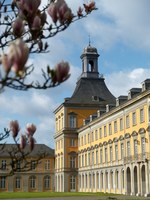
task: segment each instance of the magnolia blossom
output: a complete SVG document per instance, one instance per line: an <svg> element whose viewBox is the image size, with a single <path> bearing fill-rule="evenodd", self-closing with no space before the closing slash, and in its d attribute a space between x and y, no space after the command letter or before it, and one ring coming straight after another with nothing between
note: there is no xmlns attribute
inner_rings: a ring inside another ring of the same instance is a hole
<svg viewBox="0 0 150 200"><path fill-rule="evenodd" d="M18 0L20 1L16 1L16 3L18 7L24 14L25 15L29 16L32 15L32 16L35 15L36 11L37 12L39 5L40 7L41 1L42 0Z"/></svg>
<svg viewBox="0 0 150 200"><path fill-rule="evenodd" d="M60 83L68 79L70 75L69 74L70 67L68 62L65 62L63 61L61 62L56 65L54 71L53 69L51 73L52 77L52 81L55 85L55 83Z"/></svg>
<svg viewBox="0 0 150 200"><path fill-rule="evenodd" d="M1 63L6 73L8 73L10 71L12 64L12 60L8 58L8 55L4 54L1 56Z"/></svg>
<svg viewBox="0 0 150 200"><path fill-rule="evenodd" d="M26 128L28 136L33 136L36 130L36 126L33 124L28 123L26 126Z"/></svg>
<svg viewBox="0 0 150 200"><path fill-rule="evenodd" d="M14 35L20 37L24 31L24 25L23 20L19 17L17 18L16 19L12 25Z"/></svg>
<svg viewBox="0 0 150 200"><path fill-rule="evenodd" d="M56 1L55 3L52 2L48 8L47 13L48 11L48 13L51 17L54 23L56 23L58 21L61 23L59 24L64 24L65 22L70 23L73 17L72 11L71 10L68 6L64 0L58 0L60 1Z"/></svg>
<svg viewBox="0 0 150 200"><path fill-rule="evenodd" d="M16 138L20 130L19 124L17 120L13 120L15 121L11 121L10 124L10 129L12 133L13 138Z"/></svg>
<svg viewBox="0 0 150 200"><path fill-rule="evenodd" d="M20 74L19 73L24 71L25 65L28 59L29 53L29 49L27 45L20 39L15 40L17 41L11 43L9 47L9 52L7 56L8 61L7 62L12 64L11 67L11 68L16 74Z"/></svg>
<svg viewBox="0 0 150 200"><path fill-rule="evenodd" d="M85 9L85 11L87 14L96 9L95 4L95 3L96 2L92 1L88 4L83 4Z"/></svg>

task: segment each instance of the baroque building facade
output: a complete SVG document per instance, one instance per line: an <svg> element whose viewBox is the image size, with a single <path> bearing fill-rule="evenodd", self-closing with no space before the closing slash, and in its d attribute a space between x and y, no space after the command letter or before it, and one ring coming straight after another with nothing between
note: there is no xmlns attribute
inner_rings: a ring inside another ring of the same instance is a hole
<svg viewBox="0 0 150 200"><path fill-rule="evenodd" d="M54 111L55 115L56 128L55 133L55 190L63 192L71 191L88 192L109 192L113 193L124 194L148 196L150 193L150 177L149 173L150 167L150 79L146 79L142 84L142 88L134 88L130 89L127 96L120 96L116 98L110 92L105 83L104 77L98 73L98 59L99 55L96 48L93 47L89 44L84 50L81 56L82 64L82 72L80 77L78 78L75 90L70 98L66 98L62 104Z"/></svg>
<svg viewBox="0 0 150 200"><path fill-rule="evenodd" d="M11 165L13 161L14 157L11 157L11 153L16 147L16 145L12 144L1 144L0 147L0 192L43 192L50 191L48 192L54 191L54 150L43 144L35 144L35 146L32 152L30 152L29 147L29 146L26 147L24 151L24 155L27 155L25 159L17 160L15 173L11 174ZM16 156L20 156L18 155L16 154Z"/></svg>

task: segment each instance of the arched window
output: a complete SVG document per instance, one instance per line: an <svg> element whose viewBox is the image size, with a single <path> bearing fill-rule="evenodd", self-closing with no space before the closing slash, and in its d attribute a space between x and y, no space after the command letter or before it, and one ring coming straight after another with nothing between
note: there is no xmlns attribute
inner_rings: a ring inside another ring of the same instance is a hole
<svg viewBox="0 0 150 200"><path fill-rule="evenodd" d="M30 189L36 189L36 177L35 176L31 176L29 179L29 185Z"/></svg>
<svg viewBox="0 0 150 200"><path fill-rule="evenodd" d="M94 72L94 64L93 60L89 60L89 62L90 72Z"/></svg>
<svg viewBox="0 0 150 200"><path fill-rule="evenodd" d="M48 175L44 177L44 189L48 190L52 187L49 186L51 186L50 181L50 179L51 181L50 176L49 177Z"/></svg>

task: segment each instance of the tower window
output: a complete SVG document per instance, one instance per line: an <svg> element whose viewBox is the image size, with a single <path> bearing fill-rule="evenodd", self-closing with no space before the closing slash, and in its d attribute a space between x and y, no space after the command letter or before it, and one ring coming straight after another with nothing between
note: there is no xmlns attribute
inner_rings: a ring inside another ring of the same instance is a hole
<svg viewBox="0 0 150 200"><path fill-rule="evenodd" d="M90 60L89 63L89 67L91 72L94 72L94 64L93 60Z"/></svg>

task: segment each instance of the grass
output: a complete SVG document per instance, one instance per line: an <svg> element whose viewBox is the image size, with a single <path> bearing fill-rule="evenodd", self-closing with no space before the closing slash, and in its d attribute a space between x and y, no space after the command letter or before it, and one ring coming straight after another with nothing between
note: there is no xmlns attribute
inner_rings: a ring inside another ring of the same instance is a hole
<svg viewBox="0 0 150 200"><path fill-rule="evenodd" d="M0 199L9 199L26 198L34 198L51 197L60 197L79 196L77 197L82 196L111 196L115 194L101 193L92 193L76 192L0 192Z"/></svg>

